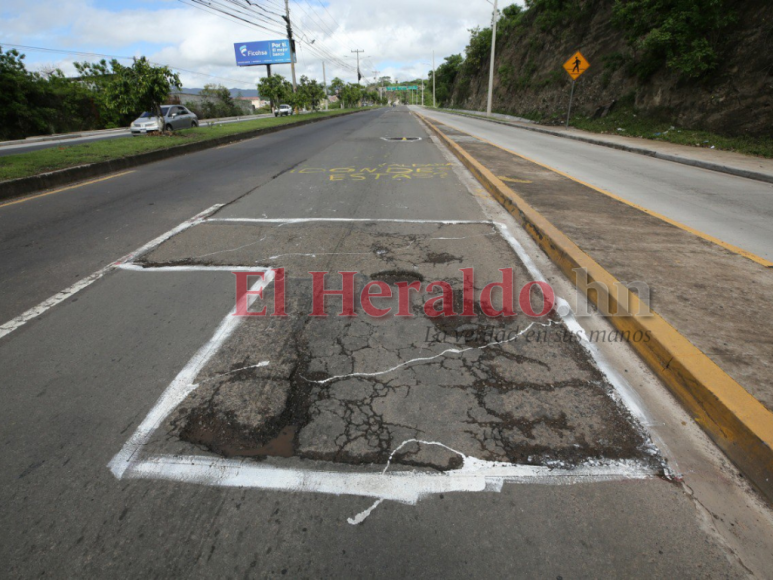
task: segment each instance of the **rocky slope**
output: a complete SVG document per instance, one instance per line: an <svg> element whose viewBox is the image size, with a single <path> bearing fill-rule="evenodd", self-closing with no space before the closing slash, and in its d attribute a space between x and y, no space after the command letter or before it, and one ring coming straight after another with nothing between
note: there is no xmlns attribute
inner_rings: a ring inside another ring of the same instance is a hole
<svg viewBox="0 0 773 580"><path fill-rule="evenodd" d="M504 31L498 38L493 106L496 111L537 118L545 122L559 122L566 114L571 82L561 65L579 49L590 62L592 67L577 81L573 110L586 116L601 115L610 104L631 104L643 114L687 128L708 130L730 135L773 136L773 3L769 0L751 0L731 3L738 19L723 35L719 67L701 79L688 79L663 65L657 71L643 79L636 69L636 55L620 29L612 21L613 0L581 0L575 3L584 9L583 16L548 30L534 24L535 10L527 11L519 28ZM488 63L469 74L463 67L454 84L451 106L481 110L485 108L488 73Z"/></svg>

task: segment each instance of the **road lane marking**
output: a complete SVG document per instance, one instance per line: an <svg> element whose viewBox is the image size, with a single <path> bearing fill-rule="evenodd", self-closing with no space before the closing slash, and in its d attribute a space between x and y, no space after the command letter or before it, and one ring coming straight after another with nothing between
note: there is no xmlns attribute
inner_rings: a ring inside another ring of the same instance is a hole
<svg viewBox="0 0 773 580"><path fill-rule="evenodd" d="M501 176L497 176L499 179L505 182L516 183L533 183L532 181L512 178L511 178L499 175Z"/></svg>
<svg viewBox="0 0 773 580"><path fill-rule="evenodd" d="M205 220L207 223L218 222L270 223L288 224L314 222L376 222L399 223L441 224L448 225L471 224L482 224L493 225L492 220L436 220L375 218L377 219L361 218L258 218L210 218Z"/></svg>
<svg viewBox="0 0 773 580"><path fill-rule="evenodd" d="M111 271L122 266L127 262L131 262L139 256L152 249L168 239L190 227L202 222L210 215L223 206L223 204L216 204L151 241L134 251L59 292L15 318L0 326L0 339L11 333L82 290L101 278Z"/></svg>
<svg viewBox="0 0 773 580"><path fill-rule="evenodd" d="M598 192L650 215L685 231L768 268L773 267L773 262L741 248L670 218L664 215L637 204L601 188L593 185L562 171L504 147L479 136L475 135L476 138L483 142L558 174ZM445 125L463 133L469 133L445 121L438 121Z"/></svg>
<svg viewBox="0 0 773 580"><path fill-rule="evenodd" d="M243 322L244 317L234 316L236 311L234 307L219 324L213 336L199 349L167 387L151 410L129 439L107 466L119 480L137 459L138 454L164 419L199 385L194 381L201 370L223 344ZM251 293L263 289L273 280L274 274L273 270L268 270L267 274L251 286ZM247 297L247 309L258 299L256 293Z"/></svg>
<svg viewBox="0 0 773 580"><path fill-rule="evenodd" d="M120 173L70 186L44 193L22 198L15 201L0 204L0 208L8 206L23 203L35 199L47 196L100 182L126 175L134 172L136 170L131 170Z"/></svg>
<svg viewBox="0 0 773 580"><path fill-rule="evenodd" d="M490 461L464 456L461 468L435 473L405 471L369 473L261 465L249 459L230 459L205 455L172 455L143 452L155 432L167 418L199 385L196 380L201 371L220 350L244 319L233 315L236 309L231 309L220 322L212 336L185 365L162 393L140 425L107 465L117 479L153 479L225 487L244 487L267 490L290 491L369 497L377 501L389 500L412 505L428 495L455 492L500 492L505 483L560 485L595 482L651 479L659 474L640 460L606 460L590 459L572 468L527 465ZM504 223L492 220L431 220L340 218L306 218L284 219L262 218L209 218L200 223L234 222L283 224L317 222L376 222L399 223L490 224L505 240L536 281L546 279ZM626 380L612 369L578 324L566 300L556 297L557 313L564 323L581 338L580 342L609 381L623 405L644 428L652 423L637 396ZM252 286L252 290L262 289L272 282L273 272ZM375 506L348 519L354 525L361 523ZM250 306L257 298L252 294L248 298ZM444 445L440 442L425 442L429 444Z"/></svg>

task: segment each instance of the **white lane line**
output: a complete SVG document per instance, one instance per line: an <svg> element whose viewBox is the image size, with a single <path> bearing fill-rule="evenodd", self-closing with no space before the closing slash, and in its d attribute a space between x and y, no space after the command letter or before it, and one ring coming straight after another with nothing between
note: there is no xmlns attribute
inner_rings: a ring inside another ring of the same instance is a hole
<svg viewBox="0 0 773 580"><path fill-rule="evenodd" d="M575 317L571 307L565 299L556 296L555 311L570 331L581 338L580 343L589 354L610 383L622 403L649 434L646 428L656 423L647 410L640 396L622 375L610 364L597 346L589 341L587 334ZM491 197L487 197L492 203L492 207L477 200L485 216L497 218L490 221L525 266L534 281L547 282L543 274L523 247L510 231L505 221L513 222L514 227L520 227L498 202ZM471 194L480 184L438 138L433 135L432 140L451 164L455 172ZM667 451L665 442L658 438L658 444Z"/></svg>
<svg viewBox="0 0 773 580"><path fill-rule="evenodd" d="M147 478L225 487L244 487L282 491L296 491L356 496L414 504L427 495L454 492L499 492L505 482L514 483L565 485L578 483L652 478L657 475L655 470L639 460L589 460L578 466L566 469L560 465L536 466L487 461L464 456L462 468L439 473L408 471L386 472L340 472L325 470L288 468L256 463L248 459L226 459L203 455L182 456L157 454L143 455L143 450L154 432L177 406L198 386L194 381L206 364L232 334L243 319L233 316L232 310L221 322L213 336L191 359L167 388L132 436L108 465L117 478ZM494 225L499 233L505 237L537 281L545 279L504 225L489 220L472 222ZM378 503L351 519L351 523L361 523ZM273 274L270 270L265 279L254 285L253 289L265 287ZM371 220L321 220L326 221L375 221ZM290 220L274 220L282 225ZM256 298L252 294L250 304Z"/></svg>
<svg viewBox="0 0 773 580"><path fill-rule="evenodd" d="M129 262L178 233L201 222L224 204L216 204L176 227L120 259L106 266L54 295L15 318L0 326L0 338L4 337L72 296L95 282L111 271L125 262Z"/></svg>
<svg viewBox="0 0 773 580"><path fill-rule="evenodd" d="M265 267L252 266L248 267L241 265L224 266L216 265L185 265L163 266L146 266L135 263L125 263L114 266L118 269L132 271L155 272L169 272L192 271L222 271L235 272L239 271L258 272L268 271L270 269Z"/></svg>
<svg viewBox="0 0 773 580"><path fill-rule="evenodd" d="M199 385L193 382L201 370L242 322L244 317L234 316L235 307L221 322L210 340L199 349L167 387L151 410L129 439L108 465L119 480L136 459L136 457L156 429L172 410L180 404ZM263 278L255 283L250 289L254 291L265 288L274 278L273 270L269 270ZM257 296L253 294L248 296L248 307L254 302ZM269 362L263 361L258 366L264 366Z"/></svg>
<svg viewBox="0 0 773 580"><path fill-rule="evenodd" d="M493 225L492 220L430 220L408 219L377 219L355 218L211 218L206 220L206 223L224 222L265 223L291 224L296 223L319 222L360 222L415 223L438 224L456 225L467 224L480 224Z"/></svg>
<svg viewBox="0 0 773 580"><path fill-rule="evenodd" d="M591 482L649 479L657 473L638 461L630 460L601 462L591 461L569 469L493 462L469 458L460 469L442 472L397 471L393 472L343 472L279 467L263 464L247 459L226 459L200 455L152 455L131 463L120 474L115 471L115 458L110 465L117 477L136 478L147 478L224 487L242 487L281 491L318 493L367 497L413 504L430 494L457 492L499 492L505 482L527 484L567 485Z"/></svg>
<svg viewBox="0 0 773 580"><path fill-rule="evenodd" d="M555 310L569 330L577 336L581 337L580 343L592 358L618 394L624 405L643 426L648 427L656 423L646 411L644 404L637 392L633 389L626 379L619 374L608 362L596 345L590 342L585 331L576 319L570 305L562 298L556 296ZM535 281L548 282L542 274L523 247L510 232L505 224L496 222L496 226L502 236L514 251L525 266Z"/></svg>

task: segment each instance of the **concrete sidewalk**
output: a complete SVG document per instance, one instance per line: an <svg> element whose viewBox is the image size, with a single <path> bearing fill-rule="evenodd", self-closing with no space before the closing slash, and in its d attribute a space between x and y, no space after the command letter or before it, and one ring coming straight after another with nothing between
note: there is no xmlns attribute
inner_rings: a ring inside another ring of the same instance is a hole
<svg viewBox="0 0 773 580"><path fill-rule="evenodd" d="M768 159L746 155L734 152L688 146L641 138L588 132L571 127L555 126L542 126L523 118L501 114L492 114L493 118L486 117L485 113L454 109L438 109L444 112L483 119L492 122L531 131L589 143L710 170L769 183L773 183L773 159Z"/></svg>

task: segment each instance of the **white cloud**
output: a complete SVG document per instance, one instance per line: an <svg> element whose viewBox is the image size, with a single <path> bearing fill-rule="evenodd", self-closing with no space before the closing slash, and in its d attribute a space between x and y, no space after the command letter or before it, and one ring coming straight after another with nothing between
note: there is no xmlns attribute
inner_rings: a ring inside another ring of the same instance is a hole
<svg viewBox="0 0 773 580"><path fill-rule="evenodd" d="M182 72L184 86L201 86L208 81L250 89L264 73L264 67L235 67L232 46L234 42L275 38L279 35L249 27L178 2L137 0L126 2L121 10L107 10L89 0L41 0L33 4L25 0L5 0L0 21L0 42L133 56L139 46L152 61L221 78L214 79ZM301 38L297 74L322 79L321 51L331 56L325 59L328 81L336 75L353 82L356 74L346 68L356 65L351 49L361 49L361 71L366 78L371 79L375 68L380 74L407 80L423 76L429 71L433 48L438 65L448 55L462 51L469 37L468 28L488 25L492 7L484 0L331 0L323 7L319 0L300 0L290 4L297 37ZM56 59L66 72L72 72L71 61L85 58L28 52L28 62L48 63ZM282 0L261 0L261 4L271 10L280 11ZM290 78L290 66L275 66L272 71Z"/></svg>

